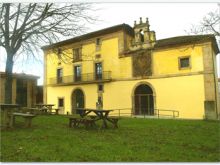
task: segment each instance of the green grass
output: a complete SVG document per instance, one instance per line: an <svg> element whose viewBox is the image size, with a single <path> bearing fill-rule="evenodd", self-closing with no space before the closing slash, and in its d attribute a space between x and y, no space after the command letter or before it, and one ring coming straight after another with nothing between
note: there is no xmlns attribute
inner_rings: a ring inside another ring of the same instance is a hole
<svg viewBox="0 0 220 165"><path fill-rule="evenodd" d="M33 119L33 124L32 128L23 128L22 120L17 121L16 129L7 130L1 131L1 153L0 157L2 162L215 162L220 161L220 121L201 121L183 120L143 119L127 118L119 120L119 128L117 129L110 128L105 130L78 128L68 128L68 119L63 116L39 116Z"/></svg>

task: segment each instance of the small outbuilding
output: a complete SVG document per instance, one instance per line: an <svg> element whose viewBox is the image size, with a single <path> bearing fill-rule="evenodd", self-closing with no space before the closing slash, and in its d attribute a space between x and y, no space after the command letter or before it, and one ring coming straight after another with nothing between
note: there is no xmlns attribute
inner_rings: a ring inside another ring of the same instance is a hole
<svg viewBox="0 0 220 165"><path fill-rule="evenodd" d="M32 75L21 73L13 73L12 90L12 103L14 104L18 104L24 107L32 107L35 103L36 105L37 86L37 79L40 77ZM5 103L5 80L5 72L0 72L0 103Z"/></svg>

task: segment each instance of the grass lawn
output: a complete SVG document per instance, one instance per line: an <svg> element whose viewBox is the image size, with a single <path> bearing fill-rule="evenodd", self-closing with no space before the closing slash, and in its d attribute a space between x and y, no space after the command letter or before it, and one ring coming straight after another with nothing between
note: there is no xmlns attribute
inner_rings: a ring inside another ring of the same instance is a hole
<svg viewBox="0 0 220 165"><path fill-rule="evenodd" d="M119 121L119 128L117 129L110 128L105 130L78 128L68 128L68 119L63 116L58 116L53 115L49 116L39 116L33 119L33 124L32 128L23 128L22 120L18 120L16 129L6 130L1 131L1 162L215 162L220 161L220 121L203 121L156 119L148 119L124 118Z"/></svg>

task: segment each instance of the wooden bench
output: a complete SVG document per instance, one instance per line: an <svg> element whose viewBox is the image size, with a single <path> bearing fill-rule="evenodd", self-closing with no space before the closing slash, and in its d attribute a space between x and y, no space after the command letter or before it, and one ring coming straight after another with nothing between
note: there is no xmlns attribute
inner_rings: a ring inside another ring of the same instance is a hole
<svg viewBox="0 0 220 165"><path fill-rule="evenodd" d="M91 127L92 127L96 124L95 123L96 120L86 117L84 118L76 116L72 116L68 117L69 119L69 127L77 127L81 124L83 124L86 128Z"/></svg>
<svg viewBox="0 0 220 165"><path fill-rule="evenodd" d="M58 113L59 109L57 108L52 109L50 110L50 114L54 114L58 115Z"/></svg>
<svg viewBox="0 0 220 165"><path fill-rule="evenodd" d="M15 120L16 116L20 116L24 118L25 120L25 126L27 127L31 127L32 119L32 117L33 119L36 115L25 113L12 113L10 117L11 117L10 122L10 127L14 127L15 123Z"/></svg>
<svg viewBox="0 0 220 165"><path fill-rule="evenodd" d="M35 115L39 114L39 110L40 109L36 108L22 107L20 110L21 113L30 114L34 114Z"/></svg>
<svg viewBox="0 0 220 165"><path fill-rule="evenodd" d="M118 125L119 117L113 116L109 116L108 119L113 125L114 128L118 128Z"/></svg>

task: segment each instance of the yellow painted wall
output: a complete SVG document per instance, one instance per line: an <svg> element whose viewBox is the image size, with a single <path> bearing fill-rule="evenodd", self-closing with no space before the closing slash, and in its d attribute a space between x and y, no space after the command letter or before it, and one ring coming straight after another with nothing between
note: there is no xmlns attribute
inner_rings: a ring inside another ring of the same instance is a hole
<svg viewBox="0 0 220 165"><path fill-rule="evenodd" d="M199 119L203 118L204 112L203 102L204 100L204 89L203 78L202 74L197 76L189 76L177 77L158 79L150 79L131 81L122 81L113 83L109 83L105 85L104 101L104 108L108 109L121 108L127 108L132 107L132 98L133 92L137 84L141 83L145 83L149 84L154 88L155 92L156 99L155 104L156 102L155 108L159 109L176 110L180 112L180 118L195 118Z"/></svg>
<svg viewBox="0 0 220 165"><path fill-rule="evenodd" d="M137 84L142 83L150 84L154 88L155 92L156 99L155 104L156 102L155 108L160 109L175 110L179 111L180 118L187 118L202 119L204 114L204 108L203 104L204 98L204 92L203 75L198 75L196 76L187 76L157 79L134 80L128 81L122 81L107 83L104 84L103 103L103 109L122 109L127 108L129 109L121 112L131 113L132 103L132 98L133 92ZM68 86L58 87L48 87L48 93L51 94L48 98L48 103L54 103L57 107L58 97L64 97L65 107L65 112L71 112L71 105L72 107L71 98L72 92L80 87L83 91L85 95L85 108L96 108L96 103L98 95L97 92L97 85L93 84L91 85L87 84L87 85ZM170 111L168 115L173 115ZM161 111L162 115L166 112Z"/></svg>
<svg viewBox="0 0 220 165"><path fill-rule="evenodd" d="M47 71L47 80L52 77L56 77L56 72L57 68L63 68L63 75L66 76L73 75L73 67L76 65L82 65L82 74L94 72L94 62L103 62L103 71L111 71L112 79L132 78L132 62L131 57L127 57L121 58L118 57L118 38L110 38L102 42L101 49L98 53L95 50L95 43L88 44L83 46L82 50L83 58L84 62L80 62L72 63L71 60L66 64L62 62L61 65L58 65L57 56L53 53L47 56ZM152 55L152 61L153 76L170 75L174 74L189 73L203 71L202 45L193 45L189 46L181 47L176 47L168 49L162 49L154 51ZM179 57L184 57L186 56L190 56L191 68L189 69L179 69ZM95 59L95 54L101 54L101 59ZM69 52L70 58L72 55L72 48L64 51Z"/></svg>
<svg viewBox="0 0 220 165"><path fill-rule="evenodd" d="M202 45L191 45L171 48L169 49L163 49L155 50L152 55L153 63L152 62L153 75L148 79L141 79L137 80L132 77L132 61L131 57L118 58L118 49L119 41L117 37L114 37L102 40L101 51L96 52L95 42L91 42L83 45L82 50L84 62L71 63L58 65L57 59L56 55L52 53L47 55L47 83L50 78L55 77L57 68L63 68L63 76L73 75L73 66L78 65L82 65L82 74L94 72L94 62L103 62L103 71L111 71L113 81L108 83L104 83L104 88L103 99L104 109L117 109L130 108L124 112L131 113L132 103L132 93L136 85L141 82L150 84L154 88L156 99L155 104L155 108L160 109L177 110L180 114L179 118L187 118L202 119L204 116L204 81L202 73L200 73L203 69ZM55 104L57 107L58 97L64 97L65 108L65 112L71 112L71 96L74 89L81 88L85 94L85 107L90 108L95 108L98 95L97 90L97 83L92 84L71 85L65 86L51 86L47 84L45 87L47 95L46 94L47 103ZM179 69L179 58L184 56L191 56L191 68L182 70ZM180 76L184 73L193 73L196 75ZM101 59L95 59L95 54L101 54ZM72 54L72 47L68 51L70 57Z"/></svg>
<svg viewBox="0 0 220 165"><path fill-rule="evenodd" d="M202 49L202 45L188 45L186 46L176 47L168 49L162 49L158 51L155 51L153 55L153 69L154 75L172 74L187 73L194 72L203 71L203 66ZM190 56L191 62L191 68L189 69L184 69L180 70L179 67L179 62L178 64L179 57L183 57L185 56Z"/></svg>
<svg viewBox="0 0 220 165"><path fill-rule="evenodd" d="M76 65L82 65L82 74L91 73L95 72L94 71L94 63L97 62L103 62L103 71L110 71L113 73L111 74L113 79L118 78L124 78L131 77L131 61L130 57L123 58L119 59L118 56L118 38L114 37L116 38L110 38L102 41L101 50L97 52L95 51L96 45L95 47L95 43L90 43L82 46L82 57L84 61L83 62L67 63L61 62L61 65L58 65L58 59L56 54L54 53L48 52L47 59L46 57L47 63L47 82L48 82L50 78L55 78L56 76L56 72L58 68L63 68L63 76L66 76L73 75L73 67ZM72 57L72 47L70 48L65 50L65 53L69 53L68 56ZM101 54L101 58L99 59L95 59L95 54Z"/></svg>

